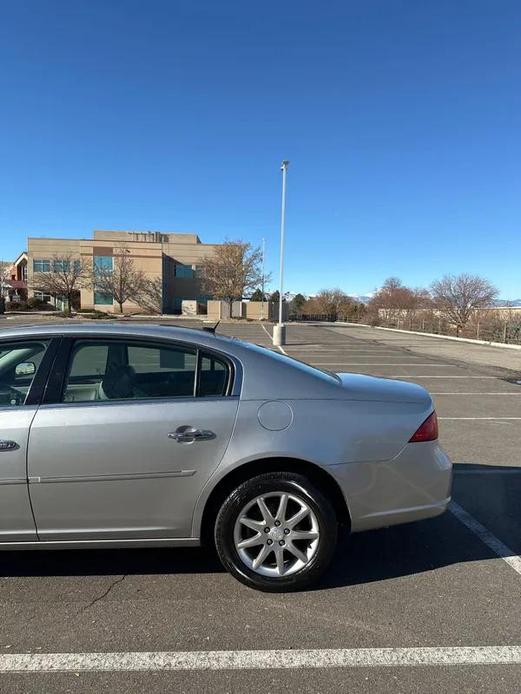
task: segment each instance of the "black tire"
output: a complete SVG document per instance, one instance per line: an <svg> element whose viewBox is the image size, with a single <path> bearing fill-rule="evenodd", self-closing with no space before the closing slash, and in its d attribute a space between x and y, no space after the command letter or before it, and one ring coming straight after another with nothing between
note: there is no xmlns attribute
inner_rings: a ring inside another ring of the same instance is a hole
<svg viewBox="0 0 521 694"><path fill-rule="evenodd" d="M231 492L222 505L217 516L215 526L215 544L218 555L223 566L237 579L249 587L268 592L283 592L307 589L317 582L329 566L336 546L338 527L336 516L331 502L303 475L287 472L271 472L256 476L246 481ZM258 573L242 560L235 545L234 530L238 516L248 503L257 497L271 493L286 492L303 500L313 512L318 522L319 532L318 546L308 564L299 570L286 576L265 576Z"/></svg>

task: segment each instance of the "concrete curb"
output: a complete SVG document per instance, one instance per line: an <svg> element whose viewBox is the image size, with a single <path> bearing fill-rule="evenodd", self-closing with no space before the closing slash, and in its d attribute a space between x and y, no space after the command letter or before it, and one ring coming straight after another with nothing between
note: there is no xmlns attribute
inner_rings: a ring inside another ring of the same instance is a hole
<svg viewBox="0 0 521 694"><path fill-rule="evenodd" d="M430 333L377 326L373 326L366 324L338 321L333 323L327 322L320 322L305 322L309 324L333 326L351 326L372 328L374 329L428 337L436 339L442 339L454 341L462 343L466 343L517 350L521 350L521 345L508 344L489 341L479 340L468 338L462 338L451 336Z"/></svg>

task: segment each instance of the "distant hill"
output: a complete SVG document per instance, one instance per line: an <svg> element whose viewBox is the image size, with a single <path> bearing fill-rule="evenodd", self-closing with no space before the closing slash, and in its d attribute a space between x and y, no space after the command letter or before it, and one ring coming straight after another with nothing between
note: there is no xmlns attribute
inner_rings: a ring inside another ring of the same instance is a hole
<svg viewBox="0 0 521 694"><path fill-rule="evenodd" d="M505 300L507 299L499 299L494 302L494 306L501 307L521 307L521 299Z"/></svg>
<svg viewBox="0 0 521 694"><path fill-rule="evenodd" d="M350 295L352 299L356 301L361 303L366 304L371 300L373 295Z"/></svg>

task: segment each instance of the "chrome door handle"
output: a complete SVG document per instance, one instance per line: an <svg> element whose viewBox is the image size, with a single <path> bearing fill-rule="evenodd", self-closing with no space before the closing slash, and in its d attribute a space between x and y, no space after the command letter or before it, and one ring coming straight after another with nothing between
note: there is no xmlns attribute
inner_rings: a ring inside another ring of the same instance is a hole
<svg viewBox="0 0 521 694"><path fill-rule="evenodd" d="M10 451L15 450L19 448L19 446L15 441L7 440L0 440L0 452L3 451Z"/></svg>
<svg viewBox="0 0 521 694"><path fill-rule="evenodd" d="M168 433L168 437L173 439L180 443L191 443L197 441L202 441L215 439L216 437L215 433L209 430L200 430L190 426L179 426L175 432Z"/></svg>

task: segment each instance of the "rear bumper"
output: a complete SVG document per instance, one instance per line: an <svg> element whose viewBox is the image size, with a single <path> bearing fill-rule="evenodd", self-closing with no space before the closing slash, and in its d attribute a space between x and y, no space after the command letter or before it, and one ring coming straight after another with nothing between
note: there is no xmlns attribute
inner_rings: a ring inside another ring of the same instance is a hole
<svg viewBox="0 0 521 694"><path fill-rule="evenodd" d="M367 462L332 465L327 467L328 472L334 477L342 489L351 518L351 531L356 532L410 522L435 516L444 512L450 502L452 483L452 462L437 442L409 443L393 460L382 462Z"/></svg>

